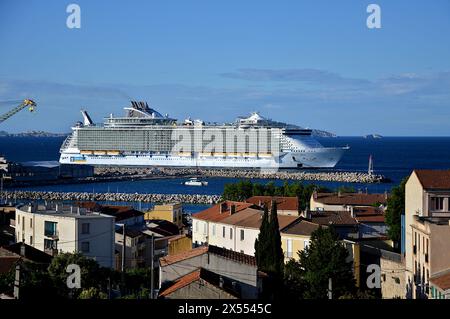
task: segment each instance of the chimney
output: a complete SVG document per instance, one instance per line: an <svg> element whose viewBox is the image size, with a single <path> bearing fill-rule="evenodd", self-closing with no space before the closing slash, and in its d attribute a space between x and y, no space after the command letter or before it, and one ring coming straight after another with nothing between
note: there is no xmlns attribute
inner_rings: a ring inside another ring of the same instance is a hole
<svg viewBox="0 0 450 319"><path fill-rule="evenodd" d="M342 195L341 191L339 189L338 193L338 197L341 197Z"/></svg>
<svg viewBox="0 0 450 319"><path fill-rule="evenodd" d="M24 243L22 242L21 246L20 247L20 256L25 257L26 253L25 252L26 247Z"/></svg>
<svg viewBox="0 0 450 319"><path fill-rule="evenodd" d="M232 204L230 208L230 215L234 214L235 212L236 214L236 205L234 204Z"/></svg>
<svg viewBox="0 0 450 319"><path fill-rule="evenodd" d="M227 202L224 202L220 203L220 214L224 213L227 209Z"/></svg>
<svg viewBox="0 0 450 319"><path fill-rule="evenodd" d="M220 276L219 279L219 287L222 288L223 288L224 284L224 281L222 276Z"/></svg>
<svg viewBox="0 0 450 319"><path fill-rule="evenodd" d="M355 218L354 207L352 206L348 207L350 208L350 213L352 218Z"/></svg>
<svg viewBox="0 0 450 319"><path fill-rule="evenodd" d="M261 207L262 207L262 201L260 199L259 202L258 206Z"/></svg>
<svg viewBox="0 0 450 319"><path fill-rule="evenodd" d="M384 193L385 200L389 199L388 198L388 193L386 189Z"/></svg>
<svg viewBox="0 0 450 319"><path fill-rule="evenodd" d="M316 188L313 192L313 199L317 199L318 194Z"/></svg>
<svg viewBox="0 0 450 319"><path fill-rule="evenodd" d="M362 191L360 187L358 190L358 194L362 194Z"/></svg>

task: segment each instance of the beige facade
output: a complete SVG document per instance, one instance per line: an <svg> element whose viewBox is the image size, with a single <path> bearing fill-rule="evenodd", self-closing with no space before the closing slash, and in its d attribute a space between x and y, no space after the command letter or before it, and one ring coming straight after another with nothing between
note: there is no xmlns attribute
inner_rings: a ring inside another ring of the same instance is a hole
<svg viewBox="0 0 450 319"><path fill-rule="evenodd" d="M43 205L24 205L16 208L16 216L15 233L17 242L23 242L33 247L50 254L54 254L60 252L80 252L87 257L94 259L102 266L113 268L115 256L114 253L114 217L73 207L58 205L52 207Z"/></svg>
<svg viewBox="0 0 450 319"><path fill-rule="evenodd" d="M442 176L440 171L414 171L409 178L406 184L405 193L405 252L406 282L412 286L411 294L413 298L429 297L429 281L431 276L447 269L450 267L450 255L448 247L448 243L450 243L450 209L449 205L450 197L450 180L448 180L448 185L444 183L437 185L432 181L440 181ZM445 175L445 170L441 172Z"/></svg>
<svg viewBox="0 0 450 319"><path fill-rule="evenodd" d="M381 280L381 291L383 299L405 299L407 294L407 287L405 273L405 267L404 260L400 254L391 253L392 256L380 256Z"/></svg>
<svg viewBox="0 0 450 319"><path fill-rule="evenodd" d="M182 221L182 203L175 203L172 204L155 205L153 209L145 213L145 220L157 219L166 220L175 224L180 228L183 226Z"/></svg>

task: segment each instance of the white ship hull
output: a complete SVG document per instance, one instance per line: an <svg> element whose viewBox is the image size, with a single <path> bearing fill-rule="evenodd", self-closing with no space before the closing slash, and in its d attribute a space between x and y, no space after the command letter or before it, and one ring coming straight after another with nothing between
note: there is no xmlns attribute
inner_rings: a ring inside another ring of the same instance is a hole
<svg viewBox="0 0 450 319"><path fill-rule="evenodd" d="M318 148L299 153L289 153L281 154L278 158L270 157L259 157L211 156L201 156L193 157L170 155L97 155L82 154L76 150L66 150L61 153L60 163L65 164L107 165L118 166L157 166L180 167L242 168L266 168L270 169L279 168L333 168L341 158L347 147L341 148Z"/></svg>

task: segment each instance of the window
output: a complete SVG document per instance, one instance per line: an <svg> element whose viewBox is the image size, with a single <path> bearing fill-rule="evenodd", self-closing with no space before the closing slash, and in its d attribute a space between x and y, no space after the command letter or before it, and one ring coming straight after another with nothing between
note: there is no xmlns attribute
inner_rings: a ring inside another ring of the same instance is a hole
<svg viewBox="0 0 450 319"><path fill-rule="evenodd" d="M214 225L216 224L212 225L212 235L215 236L216 229L216 225Z"/></svg>
<svg viewBox="0 0 450 319"><path fill-rule="evenodd" d="M241 228L240 235L240 239L242 242L245 238L244 234L244 230L242 229Z"/></svg>
<svg viewBox="0 0 450 319"><path fill-rule="evenodd" d="M55 222L45 221L45 236L50 236L48 237L55 236L56 234L56 227L57 223Z"/></svg>
<svg viewBox="0 0 450 319"><path fill-rule="evenodd" d="M292 258L292 239L287 239L287 254L286 254L288 258Z"/></svg>
<svg viewBox="0 0 450 319"><path fill-rule="evenodd" d="M233 239L233 231L231 227L230 230L230 239Z"/></svg>
<svg viewBox="0 0 450 319"><path fill-rule="evenodd" d="M30 219L30 228L34 227L33 226L33 222L31 217Z"/></svg>
<svg viewBox="0 0 450 319"><path fill-rule="evenodd" d="M203 234L206 234L207 232L207 224L205 223L202 225L204 226L203 229Z"/></svg>
<svg viewBox="0 0 450 319"><path fill-rule="evenodd" d="M198 220L195 224L195 231L198 232L199 221L198 223Z"/></svg>
<svg viewBox="0 0 450 319"><path fill-rule="evenodd" d="M29 243L31 245L33 245L33 236L30 236Z"/></svg>
<svg viewBox="0 0 450 319"><path fill-rule="evenodd" d="M442 211L444 208L444 197L431 197L431 210L438 211Z"/></svg>
<svg viewBox="0 0 450 319"><path fill-rule="evenodd" d="M90 224L88 223L82 223L82 234L90 234Z"/></svg>
<svg viewBox="0 0 450 319"><path fill-rule="evenodd" d="M24 232L25 228L25 218L26 217L22 216L22 229Z"/></svg>
<svg viewBox="0 0 450 319"><path fill-rule="evenodd" d="M81 249L83 253L88 253L90 250L90 243L88 242L82 242Z"/></svg>
<svg viewBox="0 0 450 319"><path fill-rule="evenodd" d="M223 226L223 237L224 239L226 235L225 234L225 226Z"/></svg>

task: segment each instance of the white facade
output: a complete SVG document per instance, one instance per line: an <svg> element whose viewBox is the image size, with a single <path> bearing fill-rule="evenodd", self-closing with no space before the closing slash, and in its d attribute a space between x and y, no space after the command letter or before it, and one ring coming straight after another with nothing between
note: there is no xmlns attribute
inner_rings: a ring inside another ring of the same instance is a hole
<svg viewBox="0 0 450 319"><path fill-rule="evenodd" d="M255 253L254 245L259 233L259 228L253 228L245 227L223 223L197 219L193 217L193 226L192 235L193 243L199 245L204 244L208 244L223 248L253 256Z"/></svg>
<svg viewBox="0 0 450 319"><path fill-rule="evenodd" d="M43 205L24 205L16 208L16 218L15 233L17 242L23 242L42 251L53 254L55 251L60 252L79 252L86 256L95 260L102 266L112 268L114 264L114 239L115 219L111 216L66 206L58 205L51 207Z"/></svg>

